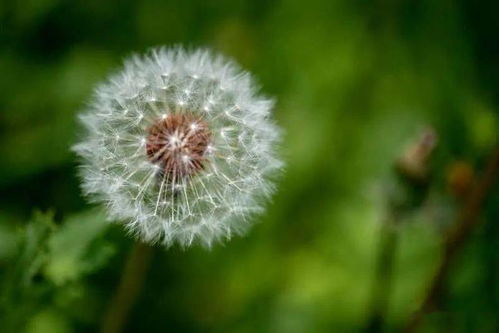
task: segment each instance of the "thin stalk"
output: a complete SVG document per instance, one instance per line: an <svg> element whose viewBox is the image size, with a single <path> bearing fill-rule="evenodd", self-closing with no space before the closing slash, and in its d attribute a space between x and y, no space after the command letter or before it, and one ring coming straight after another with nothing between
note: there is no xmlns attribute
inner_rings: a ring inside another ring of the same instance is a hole
<svg viewBox="0 0 499 333"><path fill-rule="evenodd" d="M393 215L383 222L380 231L380 238L377 253L375 272L372 290L370 313L366 330L370 332L381 332L385 324L384 322L389 303L389 296L391 293L391 288L393 276L393 270L394 260L398 239L398 235L396 225L396 220Z"/></svg>
<svg viewBox="0 0 499 333"><path fill-rule="evenodd" d="M450 271L451 266L459 252L471 235L473 231L480 221L479 217L481 209L490 190L494 186L499 169L499 146L490 157L483 175L473 188L469 195L453 228L447 235L444 245L443 257L432 279L429 287L418 310L414 312L406 326L405 332L415 332L420 326L425 315L434 310L436 302L441 294Z"/></svg>
<svg viewBox="0 0 499 333"><path fill-rule="evenodd" d="M153 248L143 243L136 242L131 251L126 262L120 283L114 295L109 304L106 312L103 318L101 329L101 333L117 333L122 332L128 318L128 316L135 303L137 298L141 291L147 272L149 268L153 253Z"/></svg>

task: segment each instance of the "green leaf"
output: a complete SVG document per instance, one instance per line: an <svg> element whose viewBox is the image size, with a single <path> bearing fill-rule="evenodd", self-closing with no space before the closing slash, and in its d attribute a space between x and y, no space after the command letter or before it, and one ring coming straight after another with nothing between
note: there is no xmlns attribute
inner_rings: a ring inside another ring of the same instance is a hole
<svg viewBox="0 0 499 333"><path fill-rule="evenodd" d="M34 315L54 302L58 294L79 283L82 278L103 266L115 252L115 247L104 238L105 231L109 225L106 221L103 212L96 210L90 210L69 217L59 226L53 222L53 212L43 213L37 212L29 223L20 232L20 243L17 255L9 261L13 264L7 267L2 279L2 283L0 291L0 320L2 331L13 332L18 332L23 330L28 318ZM67 311L61 308L62 313Z"/></svg>
<svg viewBox="0 0 499 333"><path fill-rule="evenodd" d="M17 331L25 318L36 309L38 302L43 296L48 287L43 281L36 281L42 268L48 259L47 241L56 229L53 219L53 212L44 213L36 212L32 220L28 223L23 231L22 239L17 258L14 262L13 266L7 269L2 285L0 305L0 321L7 331Z"/></svg>
<svg viewBox="0 0 499 333"><path fill-rule="evenodd" d="M88 274L93 272L103 265L115 252L114 246L101 237L109 225L103 212L98 210L91 210L69 217L65 222L49 241L49 248L50 260L45 267L44 273L47 278L59 286L70 281L74 281L83 275Z"/></svg>

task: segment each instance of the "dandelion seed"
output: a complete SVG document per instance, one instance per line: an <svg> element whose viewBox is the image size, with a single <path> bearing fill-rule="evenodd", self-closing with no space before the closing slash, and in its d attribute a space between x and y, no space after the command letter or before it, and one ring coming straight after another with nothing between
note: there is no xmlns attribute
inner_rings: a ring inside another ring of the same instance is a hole
<svg viewBox="0 0 499 333"><path fill-rule="evenodd" d="M275 152L280 130L269 119L268 115L272 106L272 102L257 95L252 80L248 74L241 71L233 62L204 50L189 52L179 48L153 50L144 57L135 56L125 62L124 69L99 86L90 105L81 118L87 134L73 149L82 157L81 173L84 192L98 202L105 203L110 218L122 222L131 233L148 242L161 242L168 247L176 242L186 247L197 241L208 247L215 242L244 232L251 223L251 215L262 211L263 200L273 192L272 175L283 166Z"/></svg>

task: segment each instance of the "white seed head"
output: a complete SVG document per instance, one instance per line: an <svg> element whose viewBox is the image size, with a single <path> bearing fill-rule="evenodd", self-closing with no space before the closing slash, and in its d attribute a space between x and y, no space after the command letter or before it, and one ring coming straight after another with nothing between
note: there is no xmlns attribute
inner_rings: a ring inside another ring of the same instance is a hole
<svg viewBox="0 0 499 333"><path fill-rule="evenodd" d="M122 222L131 233L148 242L160 242L167 246L177 242L185 247L197 241L208 247L215 241L228 238L235 233L243 233L250 223L250 216L261 211L263 200L273 192L272 175L283 166L276 154L275 150L281 131L269 120L273 101L258 96L250 76L229 60L205 50L190 52L180 48L153 50L144 57L135 56L125 61L124 68L97 88L89 107L80 117L86 131L84 138L73 148L82 158L81 172L84 192L96 201L105 203L110 218Z"/></svg>

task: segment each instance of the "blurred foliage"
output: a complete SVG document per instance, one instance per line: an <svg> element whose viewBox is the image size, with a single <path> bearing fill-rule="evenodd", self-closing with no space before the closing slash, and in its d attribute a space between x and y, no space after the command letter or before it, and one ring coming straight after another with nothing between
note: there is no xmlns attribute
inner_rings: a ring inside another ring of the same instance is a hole
<svg viewBox="0 0 499 333"><path fill-rule="evenodd" d="M107 225L101 212L90 207L81 196L76 175L76 161L69 148L79 134L75 119L96 83L118 66L125 55L157 45L209 46L236 59L259 79L265 94L277 97L276 119L287 131L282 150L289 167L267 212L249 234L208 251L199 248L157 250L143 291L128 321L127 331L308 332L355 331L365 327L380 225L386 213L386 188L392 182L394 161L423 128L432 124L439 137L427 203L401 223L387 319L389 330L398 329L417 306L439 257L442 234L451 223L461 201L451 195L446 183L448 168L456 161L465 161L479 174L487 156L497 142L498 125L499 53L498 1L434 0L316 0L180 1L17 0L0 2L0 229L1 327L3 332L95 332L108 301L119 282L123 264L132 241L121 228ZM490 332L499 330L499 189L495 186L481 217L486 222L473 236L454 270L440 309L425 320L425 331Z"/></svg>
<svg viewBox="0 0 499 333"><path fill-rule="evenodd" d="M56 321L55 325L70 326L69 321L72 314L81 315L93 310L88 308L88 302L83 303L83 309L72 308L75 302L81 302L84 298L85 287L81 279L101 268L115 252L114 247L111 243L102 237L104 232L108 225L102 213L93 210L68 217L63 225L58 226L53 221L53 213L44 214L37 212L29 223L23 229L18 230L19 238L18 250L10 259L11 263L2 275L4 284L2 290L0 320L3 329L9 332L19 332L26 326L28 331L39 332L39 321L52 320ZM50 324L45 331L52 332ZM26 319L32 317L33 324Z"/></svg>

